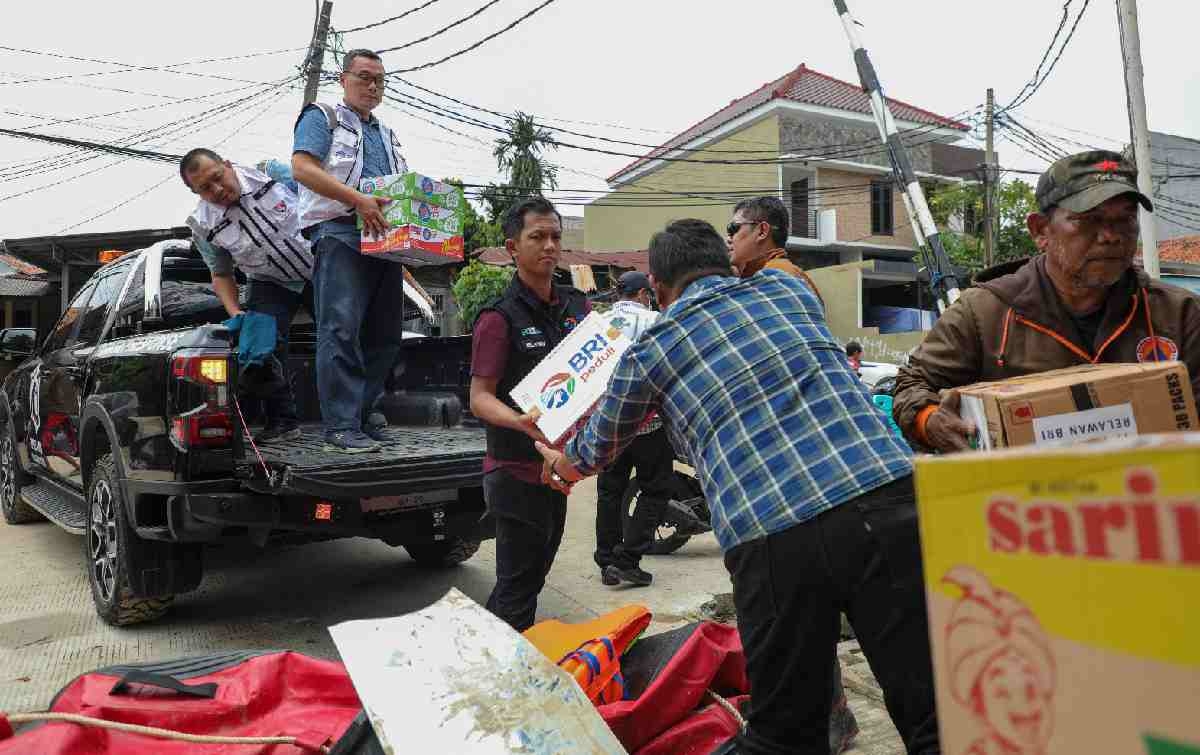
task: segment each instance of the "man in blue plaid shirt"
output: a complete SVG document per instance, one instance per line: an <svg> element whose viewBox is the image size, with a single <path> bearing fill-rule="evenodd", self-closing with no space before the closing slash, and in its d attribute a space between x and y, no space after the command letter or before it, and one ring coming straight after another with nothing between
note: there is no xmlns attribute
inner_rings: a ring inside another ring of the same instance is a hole
<svg viewBox="0 0 1200 755"><path fill-rule="evenodd" d="M631 442L646 415L656 410L691 458L712 511L713 525L731 577L751 688L750 726L728 753L828 753L831 677L842 612L847 613L884 693L888 710L910 753L939 753L910 452L891 432L825 325L822 306L808 285L785 273L768 269L743 280L732 276L726 242L703 220L679 220L654 236L650 244L650 270L663 314L621 358L609 388L586 426L559 452L538 443L545 460L544 481L560 489L607 466Z"/></svg>

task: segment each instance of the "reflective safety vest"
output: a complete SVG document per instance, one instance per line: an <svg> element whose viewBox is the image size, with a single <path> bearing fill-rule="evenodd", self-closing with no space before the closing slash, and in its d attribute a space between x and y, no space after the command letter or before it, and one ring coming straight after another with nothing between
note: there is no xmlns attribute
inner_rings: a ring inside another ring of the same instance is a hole
<svg viewBox="0 0 1200 755"><path fill-rule="evenodd" d="M250 278L287 282L311 279L314 263L310 242L302 236L298 210L298 198L292 190L257 169L233 165L243 194L228 208L201 200L187 222L195 235L212 245L229 253L237 266Z"/></svg>
<svg viewBox="0 0 1200 755"><path fill-rule="evenodd" d="M324 114L333 139L323 164L323 169L340 182L357 189L362 175L365 145L362 121L354 110L340 103L334 106L323 103L316 103L308 107L318 107ZM354 211L351 205L323 196L300 183L299 188L301 228L308 228L323 221L352 215ZM387 151L389 174L399 174L408 172L407 164L400 151L400 145L393 132L380 121L379 126Z"/></svg>

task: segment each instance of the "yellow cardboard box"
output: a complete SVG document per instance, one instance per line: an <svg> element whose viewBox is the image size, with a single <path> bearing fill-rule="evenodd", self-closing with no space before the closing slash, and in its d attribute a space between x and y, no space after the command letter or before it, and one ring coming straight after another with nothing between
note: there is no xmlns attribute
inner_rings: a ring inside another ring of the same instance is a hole
<svg viewBox="0 0 1200 755"><path fill-rule="evenodd" d="M1200 754L1200 434L1179 433L1122 439L1051 450L1023 449L916 459L916 480L927 598L943 752L952 755L1074 753Z"/></svg>

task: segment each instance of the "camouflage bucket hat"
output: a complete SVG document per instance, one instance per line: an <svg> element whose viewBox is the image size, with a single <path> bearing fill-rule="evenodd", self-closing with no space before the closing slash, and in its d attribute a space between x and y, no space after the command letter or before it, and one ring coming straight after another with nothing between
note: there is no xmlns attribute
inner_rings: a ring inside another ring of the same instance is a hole
<svg viewBox="0 0 1200 755"><path fill-rule="evenodd" d="M1098 150L1069 155L1055 162L1040 176L1036 191L1036 198L1040 209L1043 213L1052 206L1061 206L1072 212L1085 212L1092 209L1111 198L1128 193L1134 194L1139 204L1148 211L1153 212L1152 201L1139 191L1137 184L1137 169L1124 156L1117 152Z"/></svg>

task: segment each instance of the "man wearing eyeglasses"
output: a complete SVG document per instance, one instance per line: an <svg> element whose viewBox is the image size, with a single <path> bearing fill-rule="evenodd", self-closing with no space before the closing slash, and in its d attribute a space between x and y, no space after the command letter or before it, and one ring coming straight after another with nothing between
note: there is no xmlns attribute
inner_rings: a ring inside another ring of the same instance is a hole
<svg viewBox="0 0 1200 755"><path fill-rule="evenodd" d="M1200 297L1182 288L1156 281L1134 266L1139 230L1139 206L1152 212L1152 201L1138 190L1136 168L1121 154L1108 151L1089 151L1061 158L1040 176L1035 194L1039 211L1028 216L1027 227L1041 254L1030 260L1011 263L983 273L941 317L898 374L893 409L894 420L908 438L922 446L946 452L965 450L978 429L960 416L957 387L1087 363L1185 361L1190 372L1193 392L1200 401Z"/></svg>
<svg viewBox="0 0 1200 755"><path fill-rule="evenodd" d="M313 277L318 311L317 379L327 449L353 454L377 451L388 438L384 414L371 411L401 350L403 267L396 263L360 255L357 220L361 218L365 231L383 235L388 225L381 210L387 201L358 191L361 179L408 172L395 134L371 113L381 102L386 85L384 66L378 54L358 48L345 54L340 81L344 94L341 104L312 104L302 111L295 128L292 167L299 187L301 227L314 244L316 263Z"/></svg>
<svg viewBox="0 0 1200 755"><path fill-rule="evenodd" d="M777 269L801 279L816 293L819 300L824 303L816 285L804 271L787 258L786 245L790 225L788 212L782 201L774 196L762 196L744 200L736 206L733 217L726 229L727 238L732 264L739 277L746 278L764 269Z"/></svg>

